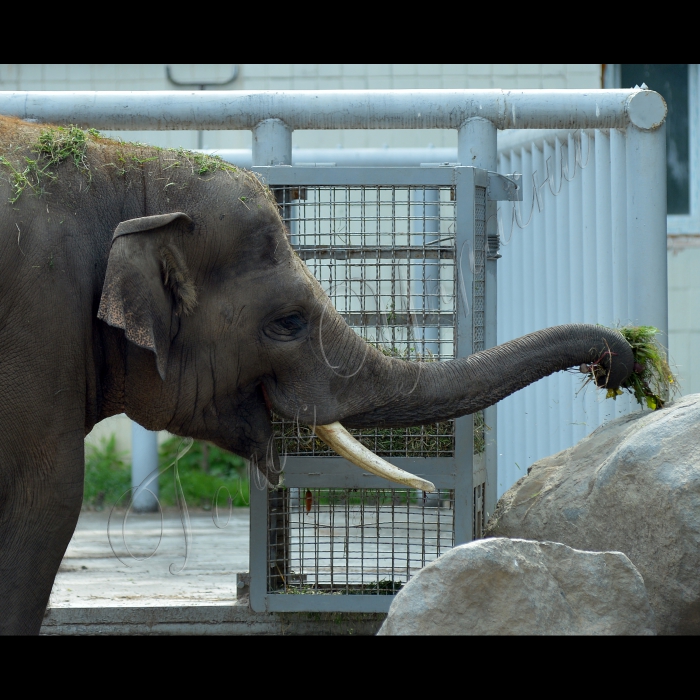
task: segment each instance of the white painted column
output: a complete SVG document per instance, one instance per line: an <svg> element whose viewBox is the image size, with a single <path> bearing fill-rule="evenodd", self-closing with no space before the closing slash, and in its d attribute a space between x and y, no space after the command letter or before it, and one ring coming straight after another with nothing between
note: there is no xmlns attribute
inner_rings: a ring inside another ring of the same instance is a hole
<svg viewBox="0 0 700 700"><path fill-rule="evenodd" d="M666 218L666 149L665 124L653 131L647 131L630 126L627 130L627 172L634 175L634 188L629 187L628 177L627 218L628 292L630 320L634 325L653 325L661 331L661 342L666 346L668 342L667 245Z"/></svg>
<svg viewBox="0 0 700 700"><path fill-rule="evenodd" d="M252 131L252 162L253 166L259 165L263 166L276 165L291 165L292 159L292 131L281 119L267 119L258 123Z"/></svg>
<svg viewBox="0 0 700 700"><path fill-rule="evenodd" d="M154 512L158 510L158 457L157 434L144 428L132 420L132 467L131 478L133 506L133 510L137 512Z"/></svg>

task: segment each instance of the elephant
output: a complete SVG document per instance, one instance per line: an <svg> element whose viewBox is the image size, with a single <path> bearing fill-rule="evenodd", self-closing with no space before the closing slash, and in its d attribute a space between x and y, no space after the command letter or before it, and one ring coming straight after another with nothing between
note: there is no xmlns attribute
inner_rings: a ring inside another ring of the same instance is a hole
<svg viewBox="0 0 700 700"><path fill-rule="evenodd" d="M631 347L618 332L593 325L571 324L546 329L464 358L442 362L410 362L383 354L355 333L332 306L324 290L292 248L274 196L255 175L210 156L111 140L93 130L37 124L0 116L0 571L0 632L7 634L38 634L52 585L80 512L83 492L84 438L100 420L122 412L146 428L206 440L253 461L271 483L277 483L280 464L272 439L271 413L312 426L405 427L441 421L477 412L550 373L599 360L608 388L617 388L633 371Z"/></svg>

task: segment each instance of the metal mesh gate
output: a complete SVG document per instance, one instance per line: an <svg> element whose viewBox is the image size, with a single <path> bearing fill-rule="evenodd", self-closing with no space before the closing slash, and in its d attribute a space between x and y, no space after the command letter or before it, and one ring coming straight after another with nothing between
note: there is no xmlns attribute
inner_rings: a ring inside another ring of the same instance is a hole
<svg viewBox="0 0 700 700"><path fill-rule="evenodd" d="M366 473L337 456L305 426L276 419L277 448L285 465L283 487L254 489L251 493L251 606L261 610L387 610L396 591L417 571L456 544L467 541L481 531L483 486L472 484L473 457L483 451L483 436L474 433L472 416L410 429L351 430L366 447L402 468L432 480L438 489L433 495L401 487ZM257 169L275 194L290 233L292 245L328 293L333 305L357 333L387 354L413 361L432 362L467 355L484 344L485 207L489 174L473 168L321 168L280 166Z"/></svg>
<svg viewBox="0 0 700 700"><path fill-rule="evenodd" d="M310 488L282 490L283 497L276 501L280 508L274 512L277 529L270 527L270 540L276 542L286 537L286 548L272 546L268 570L267 590L294 593L393 594L416 572L452 547L454 543L454 491L444 490L429 495L409 489L356 489Z"/></svg>
<svg viewBox="0 0 700 700"><path fill-rule="evenodd" d="M387 354L415 361L437 361L454 358L455 341L455 203L453 187L429 188L422 186L334 186L298 187L272 187L281 206L283 217L290 231L292 245L327 292L335 308L358 334ZM375 430L351 431L368 447L382 456L451 457L454 452L454 424L450 422L399 430ZM311 439L310 429L277 420L278 448L281 455L334 454L323 442Z"/></svg>

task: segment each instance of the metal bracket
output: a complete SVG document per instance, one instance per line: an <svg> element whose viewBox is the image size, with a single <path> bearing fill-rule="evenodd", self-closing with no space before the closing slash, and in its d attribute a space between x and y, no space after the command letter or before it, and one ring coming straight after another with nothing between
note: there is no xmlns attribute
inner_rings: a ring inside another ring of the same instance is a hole
<svg viewBox="0 0 700 700"><path fill-rule="evenodd" d="M172 84L178 87L192 87L197 88L203 91L208 87L222 87L231 84L238 78L239 72L239 66L234 63L233 73L231 77L223 81L203 82L185 82L176 80L173 78L170 65L166 65L166 79Z"/></svg>
<svg viewBox="0 0 700 700"><path fill-rule="evenodd" d="M487 237L488 249L487 256L487 260L496 260L502 257L499 252L500 246L500 239L498 233L494 234L489 234Z"/></svg>
<svg viewBox="0 0 700 700"><path fill-rule="evenodd" d="M522 174L512 174L504 175L494 172L489 171L488 175L487 198L491 201L523 201Z"/></svg>

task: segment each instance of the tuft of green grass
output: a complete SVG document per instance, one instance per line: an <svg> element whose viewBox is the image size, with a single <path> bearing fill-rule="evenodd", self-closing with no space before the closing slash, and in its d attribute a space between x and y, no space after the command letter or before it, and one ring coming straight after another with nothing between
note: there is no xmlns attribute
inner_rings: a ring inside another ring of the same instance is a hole
<svg viewBox="0 0 700 700"><path fill-rule="evenodd" d="M48 165L56 165L67 160L72 160L76 168L81 172L89 175L89 166L85 158L88 141L86 132L76 126L49 128L41 133L33 151L46 159Z"/></svg>
<svg viewBox="0 0 700 700"><path fill-rule="evenodd" d="M273 194L255 173L241 169L217 156L189 151L183 148L164 148L136 142L113 141L102 136L98 130L90 128L85 131L74 125L47 128L41 131L37 140L29 150L38 157L23 156L12 160L6 155L0 155L0 165L7 169L12 190L9 201L14 204L27 189L39 196L43 191L43 182L56 179L55 167L65 161L70 161L91 182L92 176L86 156L89 142L111 143L117 147L114 161L104 165L114 168L119 176L126 176L130 171L142 169L145 164L162 159L165 164L163 170L182 167L188 168L199 177L213 174L219 171L244 176L255 191L276 204ZM175 184L170 181L165 187Z"/></svg>
<svg viewBox="0 0 700 700"><path fill-rule="evenodd" d="M51 127L42 131L37 140L31 147L31 152L37 155L37 158L24 157L19 163L13 163L4 155L0 156L0 164L9 169L9 179L13 193L9 201L15 204L25 190L29 189L39 196L43 190L43 181L56 179L55 167L65 161L71 160L75 167L91 181L91 173L86 157L88 135L95 137L91 132L86 132L74 125L66 127Z"/></svg>
<svg viewBox="0 0 700 700"><path fill-rule="evenodd" d="M184 167L189 166L192 172L202 176L220 171L235 173L240 169L224 160L218 156L201 153L192 152L181 147L165 149L166 154L174 154L178 158L173 158L171 163L168 167Z"/></svg>
<svg viewBox="0 0 700 700"><path fill-rule="evenodd" d="M669 399L679 391L677 379L670 368L664 347L657 341L658 329L651 326L626 326L615 329L619 331L631 346L634 359L634 371L621 385L620 389L607 389L606 398L615 398L626 390L632 394L641 406L654 410L662 408ZM585 382L592 381L596 367L592 367Z"/></svg>

